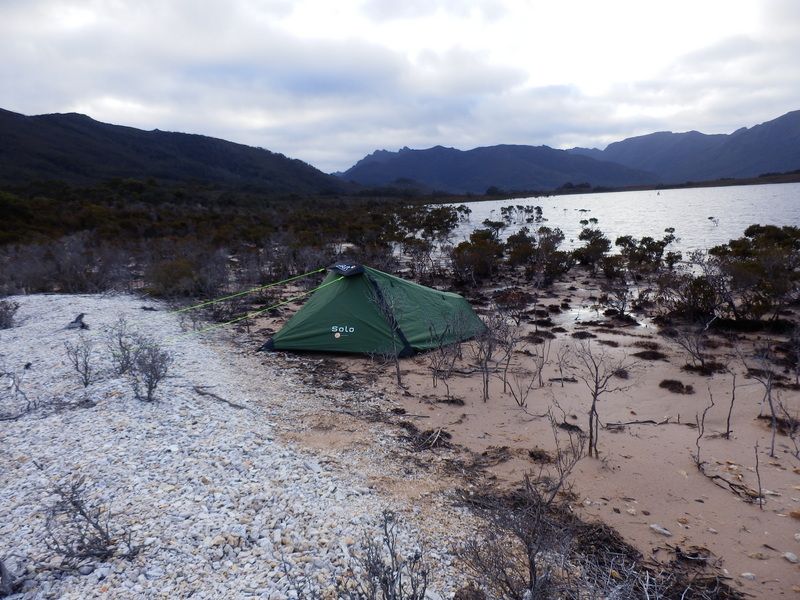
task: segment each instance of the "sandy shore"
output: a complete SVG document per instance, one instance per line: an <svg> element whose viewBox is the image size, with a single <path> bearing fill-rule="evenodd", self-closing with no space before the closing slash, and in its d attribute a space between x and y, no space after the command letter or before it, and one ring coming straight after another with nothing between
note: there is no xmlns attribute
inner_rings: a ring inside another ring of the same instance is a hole
<svg viewBox="0 0 800 600"><path fill-rule="evenodd" d="M590 391L582 380L557 382L565 373L558 368L559 348L577 343L575 332L592 333L591 346L630 367L630 379L615 383L625 390L602 395L599 401L599 457L580 460L570 480L577 498L573 509L586 520L599 520L614 527L646 556L668 563L679 552L700 554L729 577L732 586L760 599L800 595L800 566L795 561L800 552L800 457L790 437L778 433L774 455L770 455L772 435L769 420L759 419L765 387L747 375L738 353L766 340L764 335L740 336L741 351L720 335L711 358L729 367L730 372L704 375L684 369L688 355L641 314L635 326L604 317L591 298L598 293L594 282L575 277L555 288L542 304L570 306L552 317L554 328L522 323L527 332L557 330L555 338L545 343L522 342L516 346L510 370L535 369L533 356L548 353L541 386L534 384L527 393L524 410L504 388L500 371L491 377L489 400L483 401L481 379L466 347L463 368L448 379L450 399L441 380L434 388L431 363L423 354L404 361L402 388L393 381L393 368L381 368L372 360L346 356L332 359L338 370L352 372L363 382L375 377L386 394L406 410L408 419L421 430L444 430L452 436L451 442L474 456L485 457L487 481L500 489L517 484L526 473L536 473L540 467L530 456L530 450L555 451L553 430L546 414L549 410L561 420L587 431ZM793 413L800 414L800 390L790 384L772 390ZM307 440L317 448L333 443L346 450L347 440L320 430ZM678 380L694 393L674 393L660 386L664 380ZM654 361L634 356L647 349L659 351L664 357ZM506 378L520 398L531 376L521 382ZM264 335L284 322L287 316L265 322ZM794 377L776 366L788 384Z"/></svg>

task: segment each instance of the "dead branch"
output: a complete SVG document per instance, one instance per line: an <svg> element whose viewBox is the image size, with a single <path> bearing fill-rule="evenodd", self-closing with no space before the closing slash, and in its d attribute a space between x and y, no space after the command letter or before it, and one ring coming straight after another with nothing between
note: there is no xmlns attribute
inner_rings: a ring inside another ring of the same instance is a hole
<svg viewBox="0 0 800 600"><path fill-rule="evenodd" d="M745 501L753 503L761 501L761 494L745 484L741 484L733 482L719 475L714 474L710 474L705 471L705 467L708 463L703 462L697 464L698 471L704 476L723 489L727 489L732 492Z"/></svg>
<svg viewBox="0 0 800 600"><path fill-rule="evenodd" d="M660 426L661 425L670 424L671 417L666 417L663 421L659 422L652 420L641 420L625 422L610 423L606 423L605 426L607 428L624 427L622 426L641 424L651 424Z"/></svg>
<svg viewBox="0 0 800 600"><path fill-rule="evenodd" d="M247 407L230 401L219 396L215 394L204 390L198 386L194 386L193 388L195 392L203 396L208 396L216 400L227 404L233 408L238 409L247 409Z"/></svg>

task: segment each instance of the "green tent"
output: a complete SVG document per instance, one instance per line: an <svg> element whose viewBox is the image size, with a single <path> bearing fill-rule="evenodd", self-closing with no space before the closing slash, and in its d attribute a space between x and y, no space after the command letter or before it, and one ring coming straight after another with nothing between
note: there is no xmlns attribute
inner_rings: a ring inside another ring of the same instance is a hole
<svg viewBox="0 0 800 600"><path fill-rule="evenodd" d="M458 294L440 291L411 282L356 263L340 262L327 268L328 273L322 284L301 309L262 348L266 350L309 350L408 356L415 352L466 340L483 331L484 325L466 300Z"/></svg>

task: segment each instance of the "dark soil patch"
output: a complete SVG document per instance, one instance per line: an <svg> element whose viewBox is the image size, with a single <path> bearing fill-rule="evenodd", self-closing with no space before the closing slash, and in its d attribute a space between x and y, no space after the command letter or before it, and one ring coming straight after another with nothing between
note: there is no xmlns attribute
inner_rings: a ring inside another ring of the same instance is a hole
<svg viewBox="0 0 800 600"><path fill-rule="evenodd" d="M687 364L682 367L682 370L698 374L698 375L709 376L715 373L722 373L727 370L726 366L720 363L713 361L706 361L704 365L697 365Z"/></svg>
<svg viewBox="0 0 800 600"><path fill-rule="evenodd" d="M619 347L620 344L617 341L613 340L602 340L602 339L597 342L600 343L600 344L615 348Z"/></svg>
<svg viewBox="0 0 800 600"><path fill-rule="evenodd" d="M453 406L464 406L465 402L463 399L455 397L449 397L447 398L441 398L437 399L437 403L441 404L445 404Z"/></svg>
<svg viewBox="0 0 800 600"><path fill-rule="evenodd" d="M635 347L640 348L647 350L661 350L661 345L656 342L652 341L644 340L639 340L632 343L631 345Z"/></svg>
<svg viewBox="0 0 800 600"><path fill-rule="evenodd" d="M667 355L659 351L655 350L643 350L632 354L633 356L639 358L643 360L648 360L652 361L663 360L667 360Z"/></svg>
<svg viewBox="0 0 800 600"><path fill-rule="evenodd" d="M422 431L415 425L408 421L400 421L397 425L406 431L406 435L401 436L401 439L409 443L414 451L417 452L438 448L447 448L451 447L450 441L453 437L450 433L441 428L431 429Z"/></svg>
<svg viewBox="0 0 800 600"><path fill-rule="evenodd" d="M555 339L556 335L550 331L539 331L529 333L525 338L527 342L537 345L545 343L545 341Z"/></svg>
<svg viewBox="0 0 800 600"><path fill-rule="evenodd" d="M577 331L573 333L570 336L576 339L588 339L594 338L598 337L594 334L590 332L586 331Z"/></svg>
<svg viewBox="0 0 800 600"><path fill-rule="evenodd" d="M539 463L550 463L554 462L554 457L548 452L537 447L532 449L528 450L528 457L533 461Z"/></svg>
<svg viewBox="0 0 800 600"><path fill-rule="evenodd" d="M513 455L508 446L489 446L486 450L481 453L480 456L476 458L475 465L482 467L491 467L501 463L512 459Z"/></svg>
<svg viewBox="0 0 800 600"><path fill-rule="evenodd" d="M792 417L784 417L776 415L776 428L779 433L790 436L797 434L800 430L800 420ZM764 421L768 427L772 428L772 417L767 414L756 417L760 420Z"/></svg>
<svg viewBox="0 0 800 600"><path fill-rule="evenodd" d="M682 381L670 379L667 379L660 382L659 387L667 390L673 393L686 395L694 393L694 389L692 385L686 385L681 382Z"/></svg>
<svg viewBox="0 0 800 600"><path fill-rule="evenodd" d="M710 326L711 329L728 332L749 333L753 333L764 332L774 334L787 334L794 328L795 324L790 320L785 319L769 320L746 320L716 319Z"/></svg>
<svg viewBox="0 0 800 600"><path fill-rule="evenodd" d="M531 321L531 324L535 325L539 327L550 328L554 326L554 323L548 318L546 319L538 319Z"/></svg>

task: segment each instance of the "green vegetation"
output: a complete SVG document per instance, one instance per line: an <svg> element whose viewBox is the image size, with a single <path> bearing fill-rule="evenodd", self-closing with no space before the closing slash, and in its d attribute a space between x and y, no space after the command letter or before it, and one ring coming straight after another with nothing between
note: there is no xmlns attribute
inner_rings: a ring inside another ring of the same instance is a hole
<svg viewBox="0 0 800 600"><path fill-rule="evenodd" d="M676 240L671 227L661 239L619 236L613 246L594 218L582 221L581 246L571 251L561 249L564 233L544 225L540 206L503 206L499 220L487 220L464 241L450 246L451 233L470 212L468 207L437 204L433 197L401 195L370 196L270 194L197 185L166 186L151 180L113 179L94 187L80 188L57 182L33 182L29 186L0 189L0 295L47 292L94 293L110 290L142 290L156 297L208 298L309 272L340 258L365 262L392 274L403 264L408 274L423 283L475 293L492 281L524 281L538 289L550 286L578 264L603 282L602 302L619 316L648 302L665 318L753 327L762 322L778 329L790 327L780 319L783 311L797 299L800 286L800 227L752 224L739 239L686 257L668 248ZM523 226L503 240L502 232L511 225Z"/></svg>

